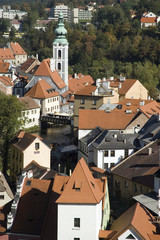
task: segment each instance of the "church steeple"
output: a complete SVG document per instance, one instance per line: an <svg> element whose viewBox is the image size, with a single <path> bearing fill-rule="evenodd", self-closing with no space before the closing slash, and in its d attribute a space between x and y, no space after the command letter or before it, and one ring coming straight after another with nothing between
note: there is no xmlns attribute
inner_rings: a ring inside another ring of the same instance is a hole
<svg viewBox="0 0 160 240"><path fill-rule="evenodd" d="M56 37L54 41L53 42L53 59L54 63L53 64L66 85L66 92L68 89L68 42L66 37L67 31L64 25L63 14L61 11L59 15L58 25L56 29L55 28Z"/></svg>

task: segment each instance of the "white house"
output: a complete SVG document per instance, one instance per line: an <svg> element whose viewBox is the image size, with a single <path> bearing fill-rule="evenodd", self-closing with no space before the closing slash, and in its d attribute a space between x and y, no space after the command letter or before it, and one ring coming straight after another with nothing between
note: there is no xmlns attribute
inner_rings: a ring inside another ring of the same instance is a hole
<svg viewBox="0 0 160 240"><path fill-rule="evenodd" d="M20 102L24 104L24 110L22 112L22 118L24 122L24 123L23 127L26 128L34 127L35 126L39 126L40 110L40 106L36 103L34 99L28 96L24 97L22 97L18 98Z"/></svg>
<svg viewBox="0 0 160 240"><path fill-rule="evenodd" d="M114 131L102 130L102 129L98 127L94 129L88 134L83 138L79 140L79 149L78 154L79 154L78 158L84 157L84 158L88 164L89 163L94 162L95 165L100 168L104 169L108 169L118 163L118 162L132 154L136 148L136 146L134 142L136 137L137 137L137 134L123 134L118 131Z"/></svg>
<svg viewBox="0 0 160 240"><path fill-rule="evenodd" d="M98 240L99 231L102 227L103 221L103 216L102 212L103 208L103 201L105 201L105 193L100 187L99 189L99 184L102 183L100 179L95 179L92 175L83 158L77 163L77 164L73 172L62 193L56 202L58 205L58 235L57 239L60 240L64 239L68 240L72 239L77 240L82 239L94 240ZM107 209L103 213L109 212L109 205L105 204ZM108 192L106 195L108 198Z"/></svg>

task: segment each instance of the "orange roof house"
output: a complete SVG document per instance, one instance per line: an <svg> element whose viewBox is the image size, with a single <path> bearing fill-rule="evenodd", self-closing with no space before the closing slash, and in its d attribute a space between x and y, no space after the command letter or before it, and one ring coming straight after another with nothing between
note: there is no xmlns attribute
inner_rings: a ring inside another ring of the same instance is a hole
<svg viewBox="0 0 160 240"><path fill-rule="evenodd" d="M75 76L70 75L68 76L68 80L69 90L73 93L77 92L78 91L81 89L83 89L86 85L90 85L94 83L94 82L93 78L89 75L75 74L73 75Z"/></svg>
<svg viewBox="0 0 160 240"><path fill-rule="evenodd" d="M138 203L136 203L123 214L116 220L113 223L110 230L108 231L102 231L99 233L99 237L104 236L106 236L105 237L101 239L106 239L115 240L120 238L125 239L137 239L137 234L140 239L150 240L151 239L158 239L156 238L150 238L150 236L156 236L155 232L156 233L156 227L153 222L154 218L148 211L145 207L143 207Z"/></svg>
<svg viewBox="0 0 160 240"><path fill-rule="evenodd" d="M56 90L52 88L50 84L43 79L39 79L39 81L24 95L27 96L31 97L35 99L37 99L36 100L41 108L42 114L58 112L60 111L60 98L59 94Z"/></svg>
<svg viewBox="0 0 160 240"><path fill-rule="evenodd" d="M0 91L5 92L3 93L12 95L12 91L13 85L11 78L10 78L6 76L0 76Z"/></svg>
<svg viewBox="0 0 160 240"><path fill-rule="evenodd" d="M15 62L15 58L12 51L10 50L12 49L7 48L3 47L5 48L0 48L0 57L3 61L7 62L8 61L12 61L13 64Z"/></svg>

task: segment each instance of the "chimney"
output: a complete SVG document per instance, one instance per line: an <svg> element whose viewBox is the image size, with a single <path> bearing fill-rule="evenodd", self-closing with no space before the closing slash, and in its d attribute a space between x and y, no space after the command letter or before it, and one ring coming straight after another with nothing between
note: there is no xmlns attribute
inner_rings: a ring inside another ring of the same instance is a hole
<svg viewBox="0 0 160 240"><path fill-rule="evenodd" d="M148 148L148 155L152 154L152 148Z"/></svg>
<svg viewBox="0 0 160 240"><path fill-rule="evenodd" d="M122 86L121 82L120 84L119 82L119 88L123 87Z"/></svg>
<svg viewBox="0 0 160 240"><path fill-rule="evenodd" d="M60 173L60 164L58 164L58 173Z"/></svg>
<svg viewBox="0 0 160 240"><path fill-rule="evenodd" d="M13 223L13 216L11 212L9 212L9 214L7 216L7 229L10 229Z"/></svg>
<svg viewBox="0 0 160 240"><path fill-rule="evenodd" d="M53 58L50 58L50 68L53 73L55 71L55 67L54 60Z"/></svg>
<svg viewBox="0 0 160 240"><path fill-rule="evenodd" d="M69 176L71 176L72 172L70 168L69 172Z"/></svg>
<svg viewBox="0 0 160 240"><path fill-rule="evenodd" d="M160 119L160 114L158 112L157 116L157 120L159 123Z"/></svg>
<svg viewBox="0 0 160 240"><path fill-rule="evenodd" d="M113 81L114 79L114 77L112 75L110 78L110 81Z"/></svg>
<svg viewBox="0 0 160 240"><path fill-rule="evenodd" d="M77 78L77 73L74 73L74 78Z"/></svg>

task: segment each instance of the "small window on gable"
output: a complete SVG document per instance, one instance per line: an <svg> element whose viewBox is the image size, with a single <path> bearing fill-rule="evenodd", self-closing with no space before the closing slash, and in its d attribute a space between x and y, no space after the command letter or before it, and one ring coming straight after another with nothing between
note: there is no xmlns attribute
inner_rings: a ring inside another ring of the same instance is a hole
<svg viewBox="0 0 160 240"><path fill-rule="evenodd" d="M75 189L76 191L80 191L81 187L81 182L77 180L74 182L73 189Z"/></svg>
<svg viewBox="0 0 160 240"><path fill-rule="evenodd" d="M35 143L35 150L39 150L39 146L40 148L39 144L40 143Z"/></svg>

